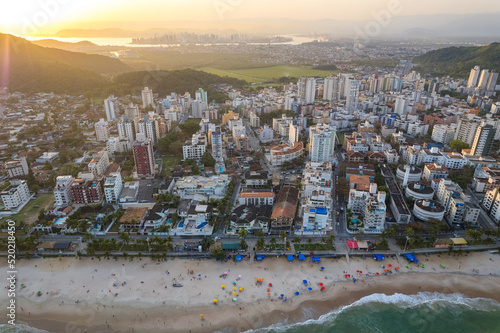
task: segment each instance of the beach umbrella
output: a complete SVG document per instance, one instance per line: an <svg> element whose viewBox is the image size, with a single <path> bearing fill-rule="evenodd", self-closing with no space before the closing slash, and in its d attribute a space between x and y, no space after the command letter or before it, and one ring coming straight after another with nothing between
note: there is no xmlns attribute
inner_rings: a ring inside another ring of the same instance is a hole
<svg viewBox="0 0 500 333"><path fill-rule="evenodd" d="M229 273L225 272L224 271L224 275L227 275Z"/></svg>
<svg viewBox="0 0 500 333"><path fill-rule="evenodd" d="M240 287L239 290L240 292L243 291L243 288Z"/></svg>
<svg viewBox="0 0 500 333"><path fill-rule="evenodd" d="M218 300L216 299L214 299L213 303L216 304L218 303Z"/></svg>
<svg viewBox="0 0 500 333"><path fill-rule="evenodd" d="M272 287L272 283L269 283L269 286Z"/></svg>
<svg viewBox="0 0 500 333"><path fill-rule="evenodd" d="M238 288L234 286L233 289L234 290L236 290Z"/></svg>
<svg viewBox="0 0 500 333"><path fill-rule="evenodd" d="M409 264L406 264L406 268L409 268Z"/></svg>
<svg viewBox="0 0 500 333"><path fill-rule="evenodd" d="M384 272L387 272L387 269L384 269Z"/></svg>
<svg viewBox="0 0 500 333"><path fill-rule="evenodd" d="M376 271L376 275L379 275L378 271L377 273Z"/></svg>
<svg viewBox="0 0 500 333"><path fill-rule="evenodd" d="M200 314L201 320L204 320L203 314Z"/></svg>
<svg viewBox="0 0 500 333"><path fill-rule="evenodd" d="M284 297L284 294L281 294L280 297Z"/></svg>
<svg viewBox="0 0 500 333"><path fill-rule="evenodd" d="M307 284L307 280L303 280L303 284Z"/></svg>
<svg viewBox="0 0 500 333"><path fill-rule="evenodd" d="M326 289L325 288L323 285L321 288L322 291Z"/></svg>
<svg viewBox="0 0 500 333"><path fill-rule="evenodd" d="M396 270L399 270L400 268L401 267L396 267Z"/></svg>
<svg viewBox="0 0 500 333"><path fill-rule="evenodd" d="M299 295L299 294L298 290L296 293L295 291L295 295Z"/></svg>
<svg viewBox="0 0 500 333"><path fill-rule="evenodd" d="M392 264L388 264L388 267L392 267Z"/></svg>
<svg viewBox="0 0 500 333"><path fill-rule="evenodd" d="M268 292L267 295L268 296L272 295Z"/></svg>
<svg viewBox="0 0 500 333"><path fill-rule="evenodd" d="M237 293L235 292L231 293L234 295L237 295Z"/></svg>
<svg viewBox="0 0 500 333"><path fill-rule="evenodd" d="M233 301L237 301L237 298L233 298Z"/></svg>
<svg viewBox="0 0 500 333"><path fill-rule="evenodd" d="M310 288L309 286L308 290L312 290L311 286Z"/></svg>
<svg viewBox="0 0 500 333"><path fill-rule="evenodd" d="M324 269L324 267L321 267L322 272Z"/></svg>
<svg viewBox="0 0 500 333"><path fill-rule="evenodd" d="M239 278L243 277L241 276L243 275L238 275Z"/></svg>
<svg viewBox="0 0 500 333"><path fill-rule="evenodd" d="M267 291L270 291L271 288L269 287L268 286Z"/></svg>
<svg viewBox="0 0 500 333"><path fill-rule="evenodd" d="M223 285L220 287L224 290L225 289L225 285Z"/></svg>
<svg viewBox="0 0 500 333"><path fill-rule="evenodd" d="M236 284L236 282L234 281L231 282L234 284Z"/></svg>
<svg viewBox="0 0 500 333"><path fill-rule="evenodd" d="M360 269L359 273L362 274L362 271Z"/></svg>
<svg viewBox="0 0 500 333"><path fill-rule="evenodd" d="M318 284L321 286L323 286L323 283L321 282Z"/></svg>

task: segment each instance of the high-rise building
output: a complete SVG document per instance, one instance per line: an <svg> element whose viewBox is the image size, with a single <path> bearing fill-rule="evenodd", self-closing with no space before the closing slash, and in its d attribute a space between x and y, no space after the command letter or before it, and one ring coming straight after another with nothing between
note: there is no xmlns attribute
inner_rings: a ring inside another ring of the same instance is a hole
<svg viewBox="0 0 500 333"><path fill-rule="evenodd" d="M119 134L119 138L123 140L123 139L127 140L131 143L135 141L135 129L134 122L131 120L126 120L122 118L117 124L118 134Z"/></svg>
<svg viewBox="0 0 500 333"><path fill-rule="evenodd" d="M71 186L74 182L74 178L69 175L65 176L58 176L56 179L56 185L53 192L55 199L55 206L64 206L68 205L72 202L73 198L73 193L71 190Z"/></svg>
<svg viewBox="0 0 500 333"><path fill-rule="evenodd" d="M333 158L335 142L335 130L326 125L322 124L317 124L319 125L310 128L309 137L310 141L309 152L310 160L314 162L331 162Z"/></svg>
<svg viewBox="0 0 500 333"><path fill-rule="evenodd" d="M305 104L313 104L315 99L316 85L316 79L313 77L301 77L299 80L298 85L298 89L299 97L303 100Z"/></svg>
<svg viewBox="0 0 500 333"><path fill-rule="evenodd" d="M95 123L95 128L97 142L98 141L106 142L109 138L109 129L108 122L102 118L98 121L100 122Z"/></svg>
<svg viewBox="0 0 500 333"><path fill-rule="evenodd" d="M468 82L468 88L475 88L477 84L479 77L481 71L479 66L476 66L472 69L471 70Z"/></svg>
<svg viewBox="0 0 500 333"><path fill-rule="evenodd" d="M96 179L92 180L86 179L79 179L75 179L71 186L71 189L73 197L73 201L77 204L81 204L100 203L103 197L102 179Z"/></svg>
<svg viewBox="0 0 500 333"><path fill-rule="evenodd" d="M114 172L116 173L111 173L110 176L105 179L104 188L104 193L106 200L106 202L111 203L117 203L119 199L120 194L122 190L123 186L121 174L118 172Z"/></svg>
<svg viewBox="0 0 500 333"><path fill-rule="evenodd" d="M222 161L223 159L223 147L222 134L220 131L220 127L217 127L215 131L211 133L212 149L212 154L213 158L217 161L218 160Z"/></svg>
<svg viewBox="0 0 500 333"><path fill-rule="evenodd" d="M143 119L137 121L137 132L144 134L148 139L149 137L152 141L153 145L158 141L160 135L159 134L159 125L156 119L155 118L155 114L153 113L149 113L151 114L144 115Z"/></svg>
<svg viewBox="0 0 500 333"><path fill-rule="evenodd" d="M195 97L196 100L206 104L208 104L208 101L207 92L205 91L201 88L199 88L197 92L196 90Z"/></svg>
<svg viewBox="0 0 500 333"><path fill-rule="evenodd" d="M488 81L486 87L486 91L490 92L494 92L496 87L496 85L498 78L498 73L492 71L489 76Z"/></svg>
<svg viewBox="0 0 500 333"><path fill-rule="evenodd" d="M297 124L291 123L289 127L289 140L291 144L298 142L299 138L300 130L301 132L301 127Z"/></svg>
<svg viewBox="0 0 500 333"><path fill-rule="evenodd" d="M104 101L106 116L107 121L114 121L116 118L116 116L119 112L119 103L118 99L113 96L115 95L111 95L108 97L109 98L104 100Z"/></svg>
<svg viewBox="0 0 500 333"><path fill-rule="evenodd" d="M357 110L359 97L360 82L359 80L349 79L348 83L348 87L347 91L348 91L346 102L346 110L350 112Z"/></svg>
<svg viewBox="0 0 500 333"><path fill-rule="evenodd" d="M148 106L150 106L154 108L155 106L154 107L153 91L151 90L147 87L145 87L142 92L142 96L143 108L145 108Z"/></svg>
<svg viewBox="0 0 500 333"><path fill-rule="evenodd" d="M335 75L331 75L327 77L326 77L324 81L323 98L323 100L331 101L335 101L339 99L340 98L339 87L339 77Z"/></svg>
<svg viewBox="0 0 500 333"><path fill-rule="evenodd" d="M139 116L139 110L138 106L133 104L134 103L130 103L129 105L125 107L124 111L124 115L126 116L128 120L132 120Z"/></svg>
<svg viewBox="0 0 500 333"><path fill-rule="evenodd" d="M492 143L496 134L496 130L492 125L482 125L477 128L476 133L472 146L471 151L471 155L476 156L486 156L489 154Z"/></svg>
<svg viewBox="0 0 500 333"><path fill-rule="evenodd" d="M155 172L154 157L153 144L151 138L147 138L144 134L140 133L136 135L136 140L133 145L133 150L134 158L136 169L138 176L154 176Z"/></svg>
<svg viewBox="0 0 500 333"><path fill-rule="evenodd" d="M403 116L406 115L406 103L407 101L405 97L401 95L398 95L396 99L394 113L398 114Z"/></svg>
<svg viewBox="0 0 500 333"><path fill-rule="evenodd" d="M477 87L481 90L485 90L487 85L490 74L489 70L488 69L484 69L481 71L481 75L480 75Z"/></svg>
<svg viewBox="0 0 500 333"><path fill-rule="evenodd" d="M473 118L472 116L465 118L460 118L458 124L454 139L462 141L472 146L473 139L474 140L477 128L481 125L479 118Z"/></svg>

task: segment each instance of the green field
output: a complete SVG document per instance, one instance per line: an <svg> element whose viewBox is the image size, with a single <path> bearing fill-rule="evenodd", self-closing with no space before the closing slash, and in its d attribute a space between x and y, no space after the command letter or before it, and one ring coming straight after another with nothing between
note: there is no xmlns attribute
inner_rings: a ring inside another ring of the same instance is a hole
<svg viewBox="0 0 500 333"><path fill-rule="evenodd" d="M37 220L40 210L46 209L55 202L53 193L48 193L46 194L39 194L37 198L29 201L23 209L17 214L10 217L12 219L16 221L23 221L28 224L32 224Z"/></svg>
<svg viewBox="0 0 500 333"><path fill-rule="evenodd" d="M198 69L203 71L221 76L227 76L232 77L250 82L259 82L277 79L281 77L287 77L316 76L321 76L325 77L332 74L338 74L340 71L329 71L312 69L312 66L287 66L283 65L281 66L276 66L241 69L234 69L226 70L210 67L203 67Z"/></svg>
<svg viewBox="0 0 500 333"><path fill-rule="evenodd" d="M164 176L165 177L169 177L171 174L171 170L169 170L179 164L182 158L182 156L178 155L180 156L166 156L162 158L163 160L163 164L162 169L163 167L162 173Z"/></svg>

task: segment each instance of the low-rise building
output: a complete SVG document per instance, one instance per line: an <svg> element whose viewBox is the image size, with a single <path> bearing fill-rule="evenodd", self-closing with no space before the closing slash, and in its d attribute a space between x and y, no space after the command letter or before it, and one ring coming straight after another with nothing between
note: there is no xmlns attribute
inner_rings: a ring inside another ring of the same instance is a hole
<svg viewBox="0 0 500 333"><path fill-rule="evenodd" d="M434 194L434 190L429 186L417 183L410 183L405 189L405 196L408 198L413 198L414 200L425 199L429 200L433 198Z"/></svg>
<svg viewBox="0 0 500 333"><path fill-rule="evenodd" d="M295 218L297 208L297 204L299 196L299 191L297 188L289 186L284 186L280 191L276 200L276 202L271 215L270 222L270 232L276 234L281 234L282 231L288 233L291 231Z"/></svg>
<svg viewBox="0 0 500 333"><path fill-rule="evenodd" d="M449 173L449 172L448 168L441 164L433 163L426 163L424 167L424 172L423 170L422 178L428 181L430 181L434 179L443 179L448 177Z"/></svg>
<svg viewBox="0 0 500 333"><path fill-rule="evenodd" d="M406 165L399 165L396 171L396 177L401 180L404 180L408 168L409 170L408 179L405 181L410 182L419 182L421 177L422 171L420 168L414 166Z"/></svg>
<svg viewBox="0 0 500 333"><path fill-rule="evenodd" d="M420 199L415 201L413 209L413 213L415 216L417 218L424 221L427 221L431 219L443 220L445 212L445 208L438 202L434 200L424 199Z"/></svg>
<svg viewBox="0 0 500 333"><path fill-rule="evenodd" d="M268 231L270 218L273 208L272 206L268 205L256 206L240 205L235 208L232 213L230 225L231 233L238 234L241 229L246 229L248 233L255 234L258 230L262 230L265 234Z"/></svg>
<svg viewBox="0 0 500 333"><path fill-rule="evenodd" d="M291 145L284 144L282 145L274 146L270 149L269 158L270 161L273 166L281 166L286 162L290 162L295 159L301 156L303 152L303 145L302 140Z"/></svg>
<svg viewBox="0 0 500 333"><path fill-rule="evenodd" d="M249 205L247 206L253 205L257 206L262 205L274 205L274 192L270 189L244 188L241 192L239 196L238 201L239 205Z"/></svg>

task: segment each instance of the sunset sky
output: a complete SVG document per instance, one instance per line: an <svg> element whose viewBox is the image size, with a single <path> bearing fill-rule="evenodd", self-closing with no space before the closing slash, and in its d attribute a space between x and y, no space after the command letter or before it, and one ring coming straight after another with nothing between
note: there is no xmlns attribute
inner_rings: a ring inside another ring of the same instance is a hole
<svg viewBox="0 0 500 333"><path fill-rule="evenodd" d="M500 11L500 0L482 0L462 2L458 6L456 1L446 0L421 0L417 1L403 0L315 0L311 1L295 0L145 0L139 1L119 0L23 0L21 1L4 1L0 13L0 28L3 32L23 35L23 32L30 31L29 27L35 27L39 33L48 34L67 28L110 28L117 27L141 30L147 28L147 22L157 27L159 22L170 22L171 26L176 21L203 21L232 20L244 18L283 18L304 19L367 20L372 18L372 12L386 9L393 3L401 7L400 15L428 15L440 13L465 14ZM126 22L144 22L137 26L124 26Z"/></svg>

